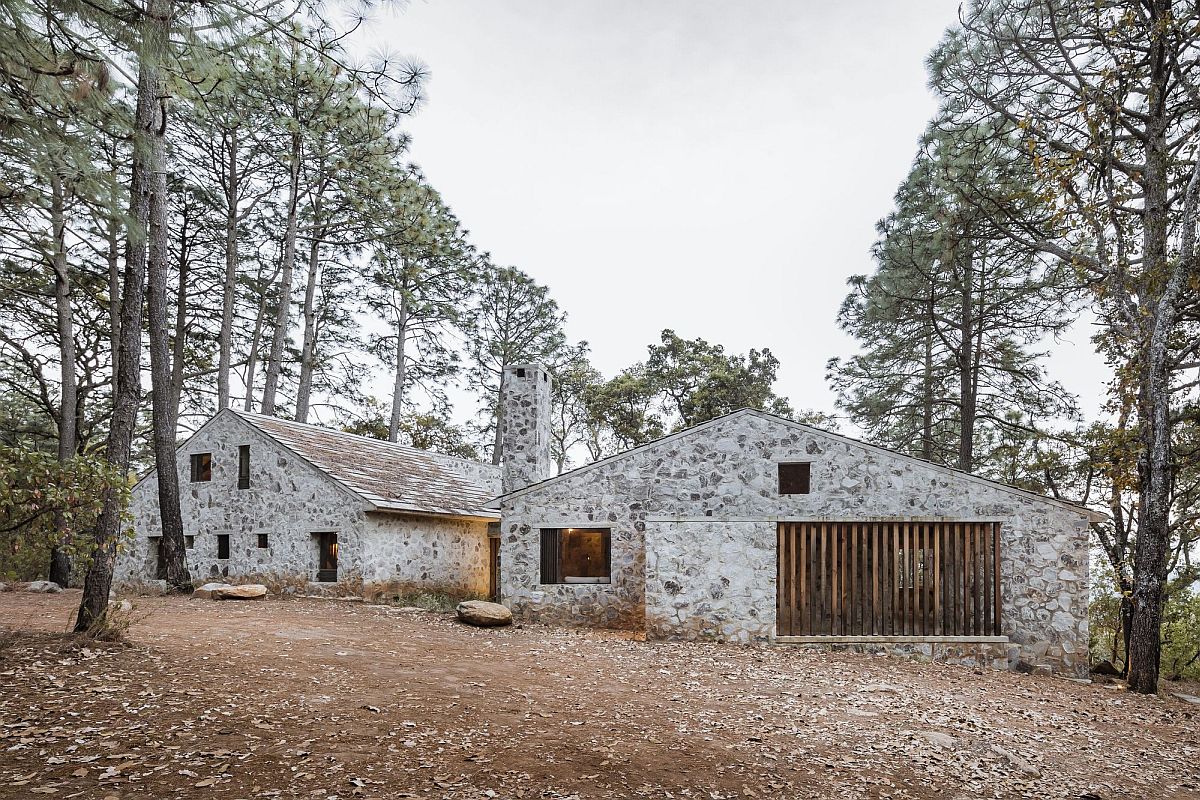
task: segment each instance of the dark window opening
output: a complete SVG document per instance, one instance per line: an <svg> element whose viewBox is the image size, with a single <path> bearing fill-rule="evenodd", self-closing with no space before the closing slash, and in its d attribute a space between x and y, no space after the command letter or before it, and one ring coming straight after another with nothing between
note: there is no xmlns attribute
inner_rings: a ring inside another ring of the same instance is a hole
<svg viewBox="0 0 1200 800"><path fill-rule="evenodd" d="M265 549L269 547L268 540L268 534L264 533L259 533L257 536L257 546L261 549Z"/></svg>
<svg viewBox="0 0 1200 800"><path fill-rule="evenodd" d="M167 577L167 569L165 549L161 537L151 537L150 542L155 561L155 580L165 580Z"/></svg>
<svg viewBox="0 0 1200 800"><path fill-rule="evenodd" d="M230 556L230 534L219 534L217 537L217 557L219 560L228 559Z"/></svg>
<svg viewBox="0 0 1200 800"><path fill-rule="evenodd" d="M778 465L779 493L783 495L806 494L810 493L810 463L782 463Z"/></svg>
<svg viewBox="0 0 1200 800"><path fill-rule="evenodd" d="M517 368L516 373L517 377L524 378L526 375L525 369L521 368Z"/></svg>
<svg viewBox="0 0 1200 800"><path fill-rule="evenodd" d="M611 535L609 529L556 528L541 530L541 584L602 584L611 582Z"/></svg>
<svg viewBox="0 0 1200 800"><path fill-rule="evenodd" d="M240 445L239 451L238 489L246 489L250 487L250 445Z"/></svg>
<svg viewBox="0 0 1200 800"><path fill-rule="evenodd" d="M191 455L190 459L191 471L191 482L204 482L211 481L212 475L212 453L196 453Z"/></svg>
<svg viewBox="0 0 1200 800"><path fill-rule="evenodd" d="M195 542L195 535L185 535L185 545L186 549L193 549Z"/></svg>

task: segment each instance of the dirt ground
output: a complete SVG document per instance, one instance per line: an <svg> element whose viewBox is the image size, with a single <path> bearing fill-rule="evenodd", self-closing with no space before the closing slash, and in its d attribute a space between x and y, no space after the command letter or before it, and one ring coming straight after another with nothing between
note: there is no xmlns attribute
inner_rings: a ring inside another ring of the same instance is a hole
<svg viewBox="0 0 1200 800"><path fill-rule="evenodd" d="M165 798L682 798L903 797L1200 798L1200 707L1170 697L1140 698L1113 687L860 655L815 653L795 648L640 642L624 634L530 626L497 630L467 629L446 615L337 601L303 600L249 602L138 598L128 645L97 645L58 635L73 617L79 592L48 595L0 593L0 625L11 631L0 641L0 797Z"/></svg>

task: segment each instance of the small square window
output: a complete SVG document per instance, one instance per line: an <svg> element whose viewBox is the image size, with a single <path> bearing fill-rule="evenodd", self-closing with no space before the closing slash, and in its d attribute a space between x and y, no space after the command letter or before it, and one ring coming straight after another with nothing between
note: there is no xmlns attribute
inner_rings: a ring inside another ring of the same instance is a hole
<svg viewBox="0 0 1200 800"><path fill-rule="evenodd" d="M196 453L191 455L190 459L191 471L191 482L206 482L211 481L212 475L212 453Z"/></svg>
<svg viewBox="0 0 1200 800"><path fill-rule="evenodd" d="M267 549L269 545L268 542L268 534L264 533L259 533L257 536L257 544L258 548L263 549Z"/></svg>
<svg viewBox="0 0 1200 800"><path fill-rule="evenodd" d="M522 378L526 377L526 372L524 368L516 368L516 374L518 378Z"/></svg>
<svg viewBox="0 0 1200 800"><path fill-rule="evenodd" d="M230 534L219 534L217 537L217 560L225 560L230 558Z"/></svg>
<svg viewBox="0 0 1200 800"><path fill-rule="evenodd" d="M238 489L246 489L250 487L250 445L240 445L239 451Z"/></svg>
<svg viewBox="0 0 1200 800"><path fill-rule="evenodd" d="M609 529L558 528L541 530L541 584L606 584L611 582L611 535Z"/></svg>
<svg viewBox="0 0 1200 800"><path fill-rule="evenodd" d="M810 463L781 463L778 465L779 495L785 495L806 494L810 493Z"/></svg>
<svg viewBox="0 0 1200 800"><path fill-rule="evenodd" d="M186 549L193 549L195 542L195 535L185 535L185 545Z"/></svg>

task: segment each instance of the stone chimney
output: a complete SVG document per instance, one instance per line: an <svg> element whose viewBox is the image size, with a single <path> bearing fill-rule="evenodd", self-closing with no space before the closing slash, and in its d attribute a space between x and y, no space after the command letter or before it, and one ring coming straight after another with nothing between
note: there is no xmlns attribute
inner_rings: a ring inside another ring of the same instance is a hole
<svg viewBox="0 0 1200 800"><path fill-rule="evenodd" d="M512 492L552 476L550 448L551 377L543 364L524 364L506 366L502 378L503 407L502 424L502 443L503 487L505 492Z"/></svg>

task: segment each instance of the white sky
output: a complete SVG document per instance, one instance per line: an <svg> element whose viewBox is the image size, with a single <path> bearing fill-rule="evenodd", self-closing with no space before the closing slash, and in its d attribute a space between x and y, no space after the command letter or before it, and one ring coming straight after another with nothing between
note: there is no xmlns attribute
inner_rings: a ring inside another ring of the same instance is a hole
<svg viewBox="0 0 1200 800"><path fill-rule="evenodd" d="M406 125L413 137L412 156L497 264L517 266L548 286L569 317L568 335L591 342L593 362L607 377L641 358L663 328L725 345L732 352L768 346L782 362L777 389L798 407L834 411L832 394L824 379L826 361L855 347L834 324L848 275L870 271L875 221L887 213L936 102L926 87L924 58L956 16L959 0L850 1L774 0L770 2L586 0L415 0L396 11L378 10L360 40L418 59L429 67L428 102ZM1100 401L1100 364L1082 330L1056 349L1049 368L1094 413Z"/></svg>

